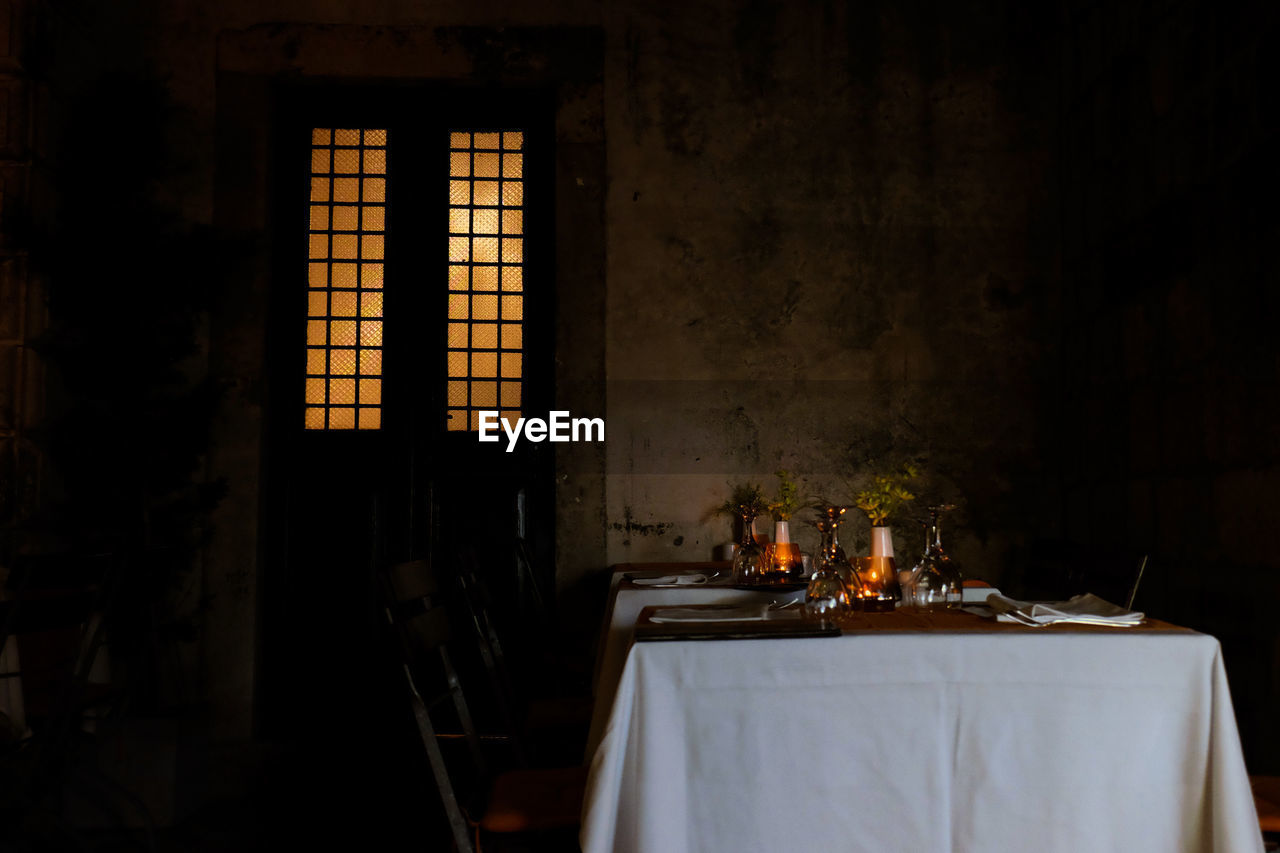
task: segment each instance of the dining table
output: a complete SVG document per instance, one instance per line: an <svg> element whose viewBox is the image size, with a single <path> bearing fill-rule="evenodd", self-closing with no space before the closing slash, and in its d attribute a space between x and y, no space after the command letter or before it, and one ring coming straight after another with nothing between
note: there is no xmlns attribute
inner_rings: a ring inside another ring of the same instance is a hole
<svg viewBox="0 0 1280 853"><path fill-rule="evenodd" d="M785 594L717 587L712 581L635 584L638 579L717 574L719 566L628 566L614 572L597 673L597 714L588 748L590 767L580 840L584 853L704 853L803 849L821 851L1160 851L1263 851L1218 641L1214 637L1153 619L1127 626L1009 624L966 610L841 614L817 632ZM796 630L683 632L661 623L663 607L721 609L745 603L784 612Z"/></svg>

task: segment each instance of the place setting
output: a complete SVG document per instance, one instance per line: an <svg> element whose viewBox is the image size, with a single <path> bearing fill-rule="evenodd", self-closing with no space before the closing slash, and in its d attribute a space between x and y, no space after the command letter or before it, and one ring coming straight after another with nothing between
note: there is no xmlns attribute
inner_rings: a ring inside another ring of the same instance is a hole
<svg viewBox="0 0 1280 853"><path fill-rule="evenodd" d="M694 572L692 573L660 574L656 575L650 574L626 573L622 576L626 581L638 587L662 588L688 586L697 586L706 585L714 582L721 577L720 572Z"/></svg>
<svg viewBox="0 0 1280 853"><path fill-rule="evenodd" d="M898 569L888 519L916 496L905 487L919 473L908 464L896 472L875 475L849 505L820 499L803 502L789 472L778 471L778 493L767 497L757 485L739 484L716 512L733 517L739 525L731 560L725 569L678 570L672 565L660 572L626 572L623 577L634 588L669 589L713 586L747 592L791 596L783 601L653 603L642 607L635 622L636 641L687 639L749 639L769 637L830 637L848 630L1000 630L1060 626L1122 628L1167 627L1130 608L1145 561L1124 607L1087 592L1063 601L1023 601L1006 596L984 581L968 577L942 545L942 519L958 507L945 502L928 506L923 549L915 564ZM851 509L860 510L870 525L869 554L850 557L840 544L840 533ZM807 523L819 534L820 545L812 558L790 539L790 523L803 508L813 512ZM756 533L756 519L768 515L775 521L773 538Z"/></svg>

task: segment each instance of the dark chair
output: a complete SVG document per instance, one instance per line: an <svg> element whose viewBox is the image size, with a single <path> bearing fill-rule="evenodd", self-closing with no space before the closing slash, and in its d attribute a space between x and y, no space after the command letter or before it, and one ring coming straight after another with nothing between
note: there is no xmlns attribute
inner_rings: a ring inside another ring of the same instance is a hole
<svg viewBox="0 0 1280 853"><path fill-rule="evenodd" d="M572 837L579 823L587 768L523 769L491 775L450 650L452 629L446 604L450 591L425 560L394 565L383 574L385 612L402 649L404 672L415 719L457 850L475 851L484 837L498 838L514 834L563 832ZM466 766L460 768L461 758L445 748L464 745ZM457 735L449 730L450 725L462 730Z"/></svg>
<svg viewBox="0 0 1280 853"><path fill-rule="evenodd" d="M479 651L508 728L517 742L517 753L525 760L559 756L562 760L581 754L591 718L592 698L586 689L577 694L556 689L556 677L567 670L544 645L552 626L542 619L523 630L534 634L521 643L526 671L536 677L520 679L513 677L493 612L493 601L482 578L474 551L465 547L458 550L454 563L465 609L479 646ZM535 694L530 688L530 679L543 691Z"/></svg>

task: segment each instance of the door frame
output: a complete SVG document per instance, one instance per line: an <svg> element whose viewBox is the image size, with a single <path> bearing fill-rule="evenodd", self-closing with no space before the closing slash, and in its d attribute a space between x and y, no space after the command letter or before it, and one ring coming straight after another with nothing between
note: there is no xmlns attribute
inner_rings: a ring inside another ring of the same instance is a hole
<svg viewBox="0 0 1280 853"><path fill-rule="evenodd" d="M523 481L525 518L508 517L535 534L528 544L546 575L538 579L546 595L554 591L554 453L548 445L522 442L515 453L505 453L505 442L481 444L472 432L447 432L444 422L446 219L449 127L523 126L526 130L525 187L524 414L546 413L554 399L556 317L554 89L396 80L278 80L272 88L267 220L270 256L263 453L262 556L259 573L258 662L255 695L257 729L271 735L288 726L288 687L279 683L288 666L288 644L280 635L289 632L291 590L306 572L293 558L291 488L301 467L329 455L348 460L363 459L376 467L372 514L364 522L371 545L368 572L385 561L424 557L442 498L455 483L486 477ZM378 430L304 430L302 386L307 287L305 278L310 129L315 126L389 128L383 365L382 428ZM442 130L438 185L430 171L434 155L408 160L409 140L427 140ZM397 255L396 241L416 246L410 235L439 233L439 257ZM441 287L414 286L412 268L426 281L435 267ZM425 101L445 110L450 121L414 108ZM413 202L411 190L435 195L441 202ZM498 120L480 121L480 111L497 107ZM374 605L372 585L361 592Z"/></svg>

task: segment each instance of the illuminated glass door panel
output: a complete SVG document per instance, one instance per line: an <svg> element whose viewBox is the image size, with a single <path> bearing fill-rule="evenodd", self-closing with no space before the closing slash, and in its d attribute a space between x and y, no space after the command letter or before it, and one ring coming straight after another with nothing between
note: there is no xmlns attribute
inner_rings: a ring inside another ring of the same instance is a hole
<svg viewBox="0 0 1280 853"><path fill-rule="evenodd" d="M383 279L385 252L387 177L387 130L316 128L312 130L308 252L305 392L305 429L314 430L380 429L382 409Z"/></svg>

